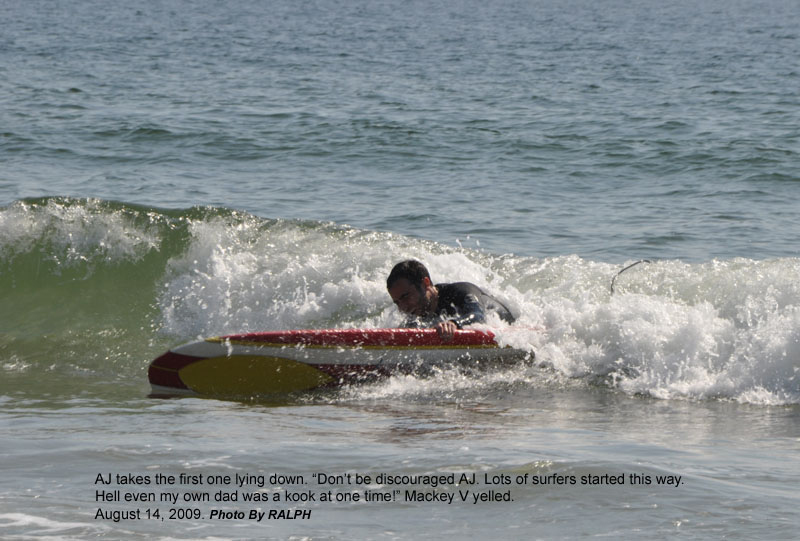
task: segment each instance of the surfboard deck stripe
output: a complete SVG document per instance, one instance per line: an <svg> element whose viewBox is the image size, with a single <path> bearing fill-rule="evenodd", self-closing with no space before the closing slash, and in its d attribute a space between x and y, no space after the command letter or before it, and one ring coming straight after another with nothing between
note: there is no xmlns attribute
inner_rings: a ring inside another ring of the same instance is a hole
<svg viewBox="0 0 800 541"><path fill-rule="evenodd" d="M278 331L228 335L216 339L233 342L270 343L287 345L323 346L327 347L338 346L366 347L370 346L383 347L412 347L417 348L426 346L435 347L475 347L481 345L497 348L492 332L469 329L457 331L451 342L444 343L434 329L403 329L321 329Z"/></svg>

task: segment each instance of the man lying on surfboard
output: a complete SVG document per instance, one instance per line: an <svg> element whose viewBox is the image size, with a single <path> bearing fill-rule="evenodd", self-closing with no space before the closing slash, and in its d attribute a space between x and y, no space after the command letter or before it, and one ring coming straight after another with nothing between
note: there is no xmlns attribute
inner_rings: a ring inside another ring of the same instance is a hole
<svg viewBox="0 0 800 541"><path fill-rule="evenodd" d="M487 310L496 312L502 320L512 323L515 319L508 308L501 302L469 282L433 284L427 269L422 263L414 260L406 260L395 265L387 279L387 290L400 311L413 317L406 321L405 327L433 327L444 341L451 341L455 330L471 324L484 322Z"/></svg>

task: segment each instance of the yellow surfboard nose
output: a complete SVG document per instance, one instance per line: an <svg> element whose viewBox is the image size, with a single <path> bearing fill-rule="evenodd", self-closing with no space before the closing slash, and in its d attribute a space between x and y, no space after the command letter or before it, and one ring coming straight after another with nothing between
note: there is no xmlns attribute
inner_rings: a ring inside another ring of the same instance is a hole
<svg viewBox="0 0 800 541"><path fill-rule="evenodd" d="M186 366L179 371L180 379L191 389L199 394L220 395L249 395L267 393L281 393L306 390L324 385L334 380L331 376L310 365L289 359L278 357L243 355L236 355L229 357L223 356L204 359Z"/></svg>

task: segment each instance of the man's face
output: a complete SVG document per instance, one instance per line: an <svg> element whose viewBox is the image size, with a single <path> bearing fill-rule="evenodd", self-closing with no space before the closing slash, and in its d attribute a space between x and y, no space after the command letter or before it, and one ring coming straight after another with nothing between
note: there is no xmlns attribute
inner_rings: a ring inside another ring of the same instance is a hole
<svg viewBox="0 0 800 541"><path fill-rule="evenodd" d="M419 289L406 279L402 278L395 282L389 290L389 294L400 311L417 317L421 317L427 315L430 308L432 292L432 286L429 279L424 279L422 285Z"/></svg>

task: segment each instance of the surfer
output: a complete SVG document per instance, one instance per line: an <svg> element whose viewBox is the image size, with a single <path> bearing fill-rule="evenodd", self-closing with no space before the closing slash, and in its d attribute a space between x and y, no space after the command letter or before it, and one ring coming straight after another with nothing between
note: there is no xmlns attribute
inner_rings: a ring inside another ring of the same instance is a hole
<svg viewBox="0 0 800 541"><path fill-rule="evenodd" d="M414 260L406 260L395 265L387 279L387 289L393 301L401 312L413 316L406 322L405 327L434 327L441 338L446 341L452 340L455 330L471 324L485 322L486 312L491 311L497 313L501 319L509 323L513 323L514 317L505 305L470 282L464 282L433 284L427 269L422 263Z"/></svg>

